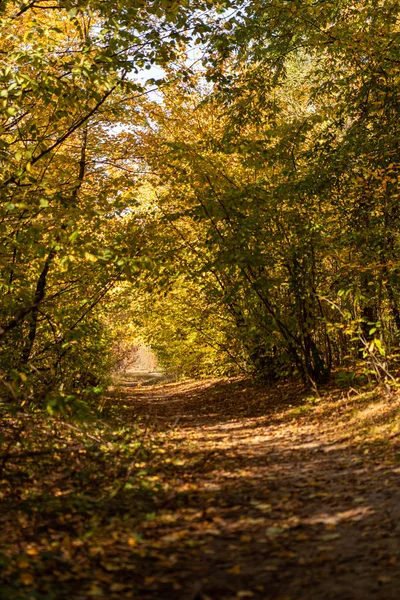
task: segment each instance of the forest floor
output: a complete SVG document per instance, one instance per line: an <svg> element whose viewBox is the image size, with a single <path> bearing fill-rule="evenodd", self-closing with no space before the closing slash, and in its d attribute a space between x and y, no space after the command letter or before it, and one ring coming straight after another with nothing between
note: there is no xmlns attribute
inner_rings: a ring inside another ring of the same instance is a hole
<svg viewBox="0 0 400 600"><path fill-rule="evenodd" d="M379 388L327 386L316 397L296 382L283 382L270 387L258 387L246 380L214 380L180 383L153 383L144 377L139 385L128 379L104 401L102 414L80 422L64 418L49 419L39 413L6 415L4 419L0 482L1 580L0 599L57 599L223 600L243 598L258 600L388 600L400 597L400 396ZM10 443L18 434L18 444Z"/></svg>

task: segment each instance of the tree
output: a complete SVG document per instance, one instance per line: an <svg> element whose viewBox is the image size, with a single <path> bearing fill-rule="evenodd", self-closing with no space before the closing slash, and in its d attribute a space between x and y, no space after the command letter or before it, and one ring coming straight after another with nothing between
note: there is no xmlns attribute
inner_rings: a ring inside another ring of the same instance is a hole
<svg viewBox="0 0 400 600"><path fill-rule="evenodd" d="M395 188L398 166L397 130L398 116L396 52L393 47L398 31L398 3L307 3L252 3L241 6L232 16L224 15L225 23L218 33L215 28L209 41L216 53L208 53L209 74L215 85L205 93L200 87L193 93L178 85L151 114L157 125L148 129L149 161L158 178L158 202L167 221L172 222L186 250L195 248L196 266L188 267L192 277L204 263L219 297L223 297L243 339L250 362L272 376L282 362L293 366L307 379L317 382L328 378L334 360L339 365L348 351L367 359L378 378L387 375L384 346L396 345L391 322L397 328L398 313L395 250L398 193ZM153 150L163 148L161 161Z"/></svg>
<svg viewBox="0 0 400 600"><path fill-rule="evenodd" d="M1 243L0 280L3 297L0 307L0 332L4 386L14 394L21 382L41 397L55 387L79 388L85 372L101 362L93 358L108 345L105 335L119 292L110 297L108 307L101 302L120 281L132 281L136 315L144 297L165 313L149 330L168 364L178 364L197 346L195 364L203 363L200 372L246 370L271 378L295 371L314 384L328 379L333 365L343 364L344 356L365 360L378 378L389 375L386 355L397 349L400 320L397 250L398 208L398 18L398 2L373 1L215 2L70 2L35 0L29 3L4 2L1 9L0 80ZM165 69L162 81L151 83L163 93L161 101L148 96L150 88L134 76L156 63ZM203 70L192 73L185 56L196 45L203 54ZM167 353L166 330L177 338ZM165 307L164 295L181 308Z"/></svg>

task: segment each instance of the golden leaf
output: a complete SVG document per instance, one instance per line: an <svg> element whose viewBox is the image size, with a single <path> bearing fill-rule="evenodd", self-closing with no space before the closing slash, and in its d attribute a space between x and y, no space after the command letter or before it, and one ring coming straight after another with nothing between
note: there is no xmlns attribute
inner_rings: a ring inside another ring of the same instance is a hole
<svg viewBox="0 0 400 600"><path fill-rule="evenodd" d="M228 573L236 575L239 575L241 571L241 569L240 565L235 565L227 571Z"/></svg>
<svg viewBox="0 0 400 600"><path fill-rule="evenodd" d="M27 586L32 584L34 580L34 578L32 574L28 572L24 572L20 574L20 579L23 584Z"/></svg>

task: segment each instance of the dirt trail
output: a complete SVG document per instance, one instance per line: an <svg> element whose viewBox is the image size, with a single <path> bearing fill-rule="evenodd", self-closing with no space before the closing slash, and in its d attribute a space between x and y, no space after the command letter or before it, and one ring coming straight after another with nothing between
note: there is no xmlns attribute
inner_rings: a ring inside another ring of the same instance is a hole
<svg viewBox="0 0 400 600"><path fill-rule="evenodd" d="M400 587L400 398L379 389L347 389L331 386L321 391L321 397L313 397L294 381L263 388L243 380L173 383L143 374L121 380L122 388L111 391L100 415L94 411L82 421L62 415L51 419L40 411L3 414L3 449L0 453L0 600L190 600L398 600Z"/></svg>
<svg viewBox="0 0 400 600"><path fill-rule="evenodd" d="M257 389L244 382L208 382L126 390L124 402L127 417L132 411L164 438L166 465L156 476L167 490L152 519L142 522L142 544L147 550L141 559L140 574L135 580L140 599L227 599L240 598L294 600L334 599L339 600L398 599L400 590L400 493L396 443L398 434L388 433L398 421L399 402L369 393L357 397L356 391L326 390L322 399L310 397L298 386L286 383L267 390Z"/></svg>

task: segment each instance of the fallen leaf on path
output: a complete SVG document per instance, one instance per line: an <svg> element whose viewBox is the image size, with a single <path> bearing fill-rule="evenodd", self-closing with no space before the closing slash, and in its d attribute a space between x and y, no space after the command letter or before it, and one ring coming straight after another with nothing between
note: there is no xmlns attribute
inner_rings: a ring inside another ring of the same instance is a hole
<svg viewBox="0 0 400 600"><path fill-rule="evenodd" d="M238 575L241 573L241 567L240 565L236 565L226 571L231 574Z"/></svg>

